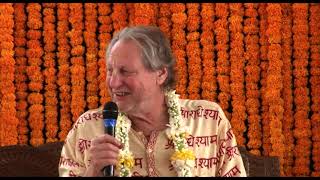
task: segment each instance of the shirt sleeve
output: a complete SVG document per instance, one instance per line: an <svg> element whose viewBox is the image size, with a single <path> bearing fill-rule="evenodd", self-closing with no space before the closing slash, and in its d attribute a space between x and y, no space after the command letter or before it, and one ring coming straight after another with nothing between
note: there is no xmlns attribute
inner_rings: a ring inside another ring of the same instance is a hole
<svg viewBox="0 0 320 180"><path fill-rule="evenodd" d="M86 170L83 158L83 156L79 151L78 153L77 146L78 143L79 129L74 127L69 132L62 149L59 164L59 176L62 177L71 177L82 176Z"/></svg>
<svg viewBox="0 0 320 180"><path fill-rule="evenodd" d="M239 150L238 149L235 135L234 134L231 125L229 121L226 117L221 108L219 108L219 113L221 120L220 124L218 128L219 143L218 150L218 156L222 156L220 158L220 162L217 170L218 176L227 177L247 177L246 173L241 155Z"/></svg>

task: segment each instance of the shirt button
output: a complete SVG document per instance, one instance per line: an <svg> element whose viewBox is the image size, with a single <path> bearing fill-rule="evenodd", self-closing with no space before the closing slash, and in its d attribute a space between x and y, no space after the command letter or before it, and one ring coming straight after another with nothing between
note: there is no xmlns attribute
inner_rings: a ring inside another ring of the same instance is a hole
<svg viewBox="0 0 320 180"><path fill-rule="evenodd" d="M148 148L148 152L151 153L152 153L153 150L150 148Z"/></svg>
<svg viewBox="0 0 320 180"><path fill-rule="evenodd" d="M149 171L152 172L153 172L153 168L149 168Z"/></svg>

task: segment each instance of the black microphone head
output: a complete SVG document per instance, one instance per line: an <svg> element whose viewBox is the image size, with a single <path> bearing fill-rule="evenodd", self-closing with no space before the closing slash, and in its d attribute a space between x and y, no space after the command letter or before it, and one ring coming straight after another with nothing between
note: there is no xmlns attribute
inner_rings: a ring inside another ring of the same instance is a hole
<svg viewBox="0 0 320 180"><path fill-rule="evenodd" d="M111 101L109 102L104 105L103 114L103 118L106 119L117 119L118 115L118 108L116 104L117 103L115 103Z"/></svg>

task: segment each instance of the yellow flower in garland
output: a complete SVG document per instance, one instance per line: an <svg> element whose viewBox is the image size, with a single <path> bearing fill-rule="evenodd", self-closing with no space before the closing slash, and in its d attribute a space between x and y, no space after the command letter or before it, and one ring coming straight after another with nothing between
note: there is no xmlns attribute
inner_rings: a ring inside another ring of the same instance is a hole
<svg viewBox="0 0 320 180"><path fill-rule="evenodd" d="M181 151L177 151L172 155L170 159L171 161L186 160L195 160L195 156L193 152L194 151L183 149Z"/></svg>
<svg viewBox="0 0 320 180"><path fill-rule="evenodd" d="M119 156L118 158L117 169L120 173L120 176L125 177L130 176L130 169L132 169L134 165L134 160L133 156L131 152L127 152L122 150L120 150Z"/></svg>
<svg viewBox="0 0 320 180"><path fill-rule="evenodd" d="M130 130L131 125L131 121L125 121L127 120L123 117L126 116L122 113L120 113L118 118L116 128L116 132L115 137L122 143L124 147L120 151L118 157L118 163L116 167L119 172L119 176L122 177L126 177L131 176L131 170L133 167L134 163L134 159L132 154L130 150L129 149L129 138L128 134Z"/></svg>

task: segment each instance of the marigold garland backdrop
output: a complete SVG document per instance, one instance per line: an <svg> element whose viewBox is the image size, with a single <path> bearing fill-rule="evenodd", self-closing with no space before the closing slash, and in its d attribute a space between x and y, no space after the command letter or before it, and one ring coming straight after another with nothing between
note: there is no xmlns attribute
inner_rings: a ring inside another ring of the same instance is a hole
<svg viewBox="0 0 320 180"><path fill-rule="evenodd" d="M106 74L105 53L109 42L114 34L126 26L139 25L152 25L160 27L170 40L173 52L177 62L176 66L177 78L176 90L183 98L212 100L220 104L232 124L239 146L245 146L252 154L279 157L282 176L320 176L320 4L315 3L168 3L11 3L0 3L0 146L23 144L36 146L46 143L64 140L76 119L86 110L96 108L110 100L105 83Z"/></svg>

